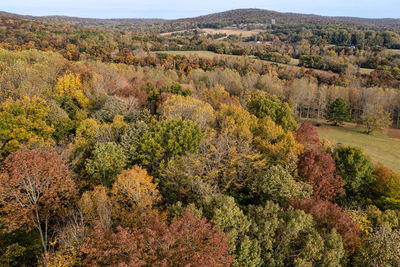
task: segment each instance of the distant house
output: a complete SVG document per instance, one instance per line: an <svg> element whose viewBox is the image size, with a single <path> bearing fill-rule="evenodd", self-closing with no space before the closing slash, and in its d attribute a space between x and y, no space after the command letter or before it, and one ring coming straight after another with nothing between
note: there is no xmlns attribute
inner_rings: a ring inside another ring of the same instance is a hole
<svg viewBox="0 0 400 267"><path fill-rule="evenodd" d="M276 24L276 20L275 19L271 19L271 25L275 25Z"/></svg>

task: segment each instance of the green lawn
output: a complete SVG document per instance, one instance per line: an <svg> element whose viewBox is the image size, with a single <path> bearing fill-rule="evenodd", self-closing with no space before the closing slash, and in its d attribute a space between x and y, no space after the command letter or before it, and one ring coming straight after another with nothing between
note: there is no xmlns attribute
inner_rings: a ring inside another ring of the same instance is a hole
<svg viewBox="0 0 400 267"><path fill-rule="evenodd" d="M319 136L329 138L334 143L341 143L345 145L350 145L362 147L365 153L370 155L374 162L380 162L396 171L400 171L400 139L389 137L388 135L381 133L377 133L370 135L365 134L365 129L356 126L351 124L347 124L341 127L336 127L325 125L317 128Z"/></svg>

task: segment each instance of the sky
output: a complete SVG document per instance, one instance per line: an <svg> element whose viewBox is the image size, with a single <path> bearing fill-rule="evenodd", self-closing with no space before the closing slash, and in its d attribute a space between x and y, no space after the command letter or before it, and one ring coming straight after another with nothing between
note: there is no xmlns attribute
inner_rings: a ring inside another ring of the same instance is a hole
<svg viewBox="0 0 400 267"><path fill-rule="evenodd" d="M19 14L40 16L51 15L61 15L96 18L158 18L171 19L191 17L240 8L258 8L272 10L282 12L290 12L331 16L349 16L373 18L400 18L400 0L277 0L273 1L269 0L202 0L195 1L189 0L61 0L0 0L0 10Z"/></svg>

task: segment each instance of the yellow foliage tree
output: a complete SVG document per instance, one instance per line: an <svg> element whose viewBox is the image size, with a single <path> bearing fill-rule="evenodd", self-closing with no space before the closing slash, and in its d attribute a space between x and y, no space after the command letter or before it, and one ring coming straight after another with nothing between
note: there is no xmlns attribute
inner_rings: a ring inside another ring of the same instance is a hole
<svg viewBox="0 0 400 267"><path fill-rule="evenodd" d="M52 136L55 130L53 126L48 125L46 121L50 110L46 103L43 99L36 97L31 98L26 97L22 100L16 100L8 99L0 105L0 133L1 153L4 158L10 153L18 150L23 147L33 148L37 146L48 146L54 144Z"/></svg>
<svg viewBox="0 0 400 267"><path fill-rule="evenodd" d="M93 191L88 191L84 192L78 204L79 208L83 213L87 221L93 226L99 223L103 228L108 229L111 227L112 205L111 201L108 195L108 189L101 185L95 187Z"/></svg>
<svg viewBox="0 0 400 267"><path fill-rule="evenodd" d="M254 132L254 139L253 144L269 161L276 162L286 161L291 156L300 154L303 148L303 146L295 141L295 139L292 133L284 131L281 126L275 124L269 116L259 119L257 127Z"/></svg>
<svg viewBox="0 0 400 267"><path fill-rule="evenodd" d="M166 100L163 104L160 109L160 114L162 119L169 120L176 119L187 120L191 120L195 122L205 131L206 127L212 125L215 121L215 112L211 105L200 100L196 99L192 97L186 97L179 95L173 95Z"/></svg>
<svg viewBox="0 0 400 267"><path fill-rule="evenodd" d="M72 73L70 73L58 78L58 81L55 87L56 94L60 97L68 96L69 97L77 101L81 108L85 108L89 105L89 100L85 95L82 88L82 84L80 80L79 76Z"/></svg>
<svg viewBox="0 0 400 267"><path fill-rule="evenodd" d="M111 191L113 202L117 211L118 218L123 221L124 224L131 224L143 212L151 210L154 204L161 200L161 197L156 184L152 182L153 178L149 175L146 170L138 166L134 166L132 169L124 170L117 178L112 187Z"/></svg>

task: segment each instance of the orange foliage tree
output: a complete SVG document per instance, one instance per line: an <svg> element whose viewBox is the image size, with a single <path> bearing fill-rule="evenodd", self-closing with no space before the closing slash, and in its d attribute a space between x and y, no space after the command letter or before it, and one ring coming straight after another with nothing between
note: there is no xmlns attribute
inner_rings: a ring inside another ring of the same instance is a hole
<svg viewBox="0 0 400 267"><path fill-rule="evenodd" d="M20 151L10 154L5 161L0 174L0 208L2 213L6 215L1 218L8 231L12 231L18 229L28 229L35 227L39 232L43 248L45 253L47 252L48 236L50 220L54 220L54 216L59 215L63 206L71 201L76 193L75 184L66 165L59 159L56 153L44 151L29 150L27 151Z"/></svg>

